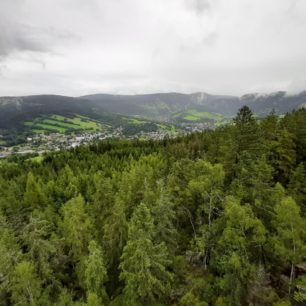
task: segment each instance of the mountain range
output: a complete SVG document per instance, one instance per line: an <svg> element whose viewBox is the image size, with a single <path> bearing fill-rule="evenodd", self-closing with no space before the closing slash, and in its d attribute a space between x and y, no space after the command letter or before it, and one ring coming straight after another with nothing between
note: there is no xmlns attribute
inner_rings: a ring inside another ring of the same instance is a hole
<svg viewBox="0 0 306 306"><path fill-rule="evenodd" d="M204 114L215 114L226 117L233 117L240 107L244 105L248 106L259 116L263 116L274 110L278 114L282 114L301 107L306 106L306 91L294 95L290 95L283 91L279 91L269 94L247 94L240 97L236 96L222 95L213 95L201 92L189 94L173 93L163 93L136 95L121 95L99 94L90 95L79 97L73 97L54 95L41 95L18 97L0 97L0 128L5 129L22 127L25 121L34 119L43 115L62 115L77 114L93 118L99 120L102 118L107 119L110 115L114 121L114 116L137 116L151 120L168 122L185 121L190 121L191 116L186 115L190 110ZM199 116L200 120L210 120L210 116Z"/></svg>

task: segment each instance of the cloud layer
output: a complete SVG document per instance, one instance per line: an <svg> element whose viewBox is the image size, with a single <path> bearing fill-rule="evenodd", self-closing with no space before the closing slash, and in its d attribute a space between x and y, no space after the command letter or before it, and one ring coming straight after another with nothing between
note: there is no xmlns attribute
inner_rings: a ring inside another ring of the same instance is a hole
<svg viewBox="0 0 306 306"><path fill-rule="evenodd" d="M157 0L13 0L0 0L0 95L17 95L47 93L78 95L100 92L115 93L140 93L174 91L186 92L201 91L226 94L240 94L257 91L262 92L281 90L296 92L306 89L306 42L304 38L306 31L306 1L300 0Z"/></svg>

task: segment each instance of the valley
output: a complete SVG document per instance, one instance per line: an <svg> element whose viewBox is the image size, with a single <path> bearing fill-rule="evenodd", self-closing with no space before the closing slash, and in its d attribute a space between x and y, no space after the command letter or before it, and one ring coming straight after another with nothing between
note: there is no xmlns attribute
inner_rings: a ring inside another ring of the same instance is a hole
<svg viewBox="0 0 306 306"><path fill-rule="evenodd" d="M211 95L203 92L190 94L172 93L161 93L141 95L116 95L100 94L78 97L71 97L55 95L42 95L19 97L0 97L0 156L6 156L14 154L36 153L65 149L107 138L132 139L149 139L158 140L167 137L172 138L179 134L186 134L214 128L231 122L234 114L242 105L247 105L254 111L254 115L259 119L263 117L273 110L279 116L289 111L303 107L306 100L306 91L296 95L289 95L284 92L277 92L265 95L255 94L248 94L241 97L218 95Z"/></svg>

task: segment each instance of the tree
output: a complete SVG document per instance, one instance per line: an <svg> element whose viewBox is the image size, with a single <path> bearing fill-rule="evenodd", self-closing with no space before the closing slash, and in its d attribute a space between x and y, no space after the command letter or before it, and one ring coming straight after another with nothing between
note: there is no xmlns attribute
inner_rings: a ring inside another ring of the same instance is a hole
<svg viewBox="0 0 306 306"><path fill-rule="evenodd" d="M85 262L85 282L87 291L89 296L95 294L99 298L101 302L106 300L106 294L105 290L104 285L107 280L107 272L104 260L104 255L101 247L93 240L89 244L89 254Z"/></svg>
<svg viewBox="0 0 306 306"><path fill-rule="evenodd" d="M32 306L39 305L39 301L42 291L41 285L41 281L36 277L34 270L34 266L31 262L25 261L21 261L16 267L13 273L12 280L11 290L12 294L12 300L14 304L19 305L25 306L30 305Z"/></svg>
<svg viewBox="0 0 306 306"><path fill-rule="evenodd" d="M258 152L261 148L258 142L259 138L259 131L257 123L254 117L252 112L248 106L243 106L238 112L234 119L235 127L236 127L235 132L235 149L237 156L237 160L239 160L239 156L243 151L247 151L253 156L257 156Z"/></svg>
<svg viewBox="0 0 306 306"><path fill-rule="evenodd" d="M9 303L8 301L10 282L12 274L14 270L15 266L21 257L21 251L17 243L17 240L12 229L11 229L9 225L2 214L0 214L0 259L1 257L0 264L0 299L5 305Z"/></svg>
<svg viewBox="0 0 306 306"><path fill-rule="evenodd" d="M247 304L250 305L267 306L272 305L273 302L277 301L278 298L276 293L274 289L273 289L271 285L270 276L265 270L263 265L259 265L256 269L256 270L249 284L248 289Z"/></svg>
<svg viewBox="0 0 306 306"><path fill-rule="evenodd" d="M285 129L278 130L277 140L272 143L269 156L270 163L274 168L276 172L275 176L277 181L281 182L283 184L287 184L288 180L292 167L294 167L296 162L296 147L294 137L294 135Z"/></svg>
<svg viewBox="0 0 306 306"><path fill-rule="evenodd" d="M282 259L285 265L290 265L290 275L288 293L291 294L292 290L292 286L295 276L295 265L303 259L304 253L306 251L305 240L305 220L301 216L299 207L291 197L285 197L275 208L275 218L273 223L276 233L272 239L272 245L274 245L274 249L275 255Z"/></svg>
<svg viewBox="0 0 306 306"><path fill-rule="evenodd" d="M129 224L128 236L128 240L127 244L124 248L121 260L120 268L121 270L120 279L125 282L124 293L128 305L138 305L151 304L163 298L170 288L170 284L172 279L172 275L167 269L170 263L168 256L167 249L164 243L154 244L154 223L149 209L142 202L136 209Z"/></svg>
<svg viewBox="0 0 306 306"><path fill-rule="evenodd" d="M100 174L95 175L94 179L96 191L93 195L93 203L89 207L90 213L95 222L95 227L97 228L99 236L98 238L102 241L103 239L103 231L104 229L102 225L106 223L108 218L110 217L114 208L114 200L115 192L112 180L104 177Z"/></svg>
<svg viewBox="0 0 306 306"><path fill-rule="evenodd" d="M269 221L270 215L269 211L273 211L273 207L271 208L271 203L270 199L273 192L272 188L273 184L273 168L266 162L266 158L263 156L254 160L248 152L244 152L235 168L236 170L236 176L232 181L230 187L230 194L237 198L241 199L241 203L249 203L252 207L253 211L259 219L260 218L266 225Z"/></svg>
<svg viewBox="0 0 306 306"><path fill-rule="evenodd" d="M173 202L170 199L169 193L166 189L163 181L158 181L157 185L157 191L155 192L148 190L145 192L144 199L144 203L149 207L154 221L155 235L155 242L160 243L165 242L169 252L173 254L175 249L177 246L176 238L177 240L177 232L174 225L176 215ZM152 197L151 201L147 198L148 194L152 194Z"/></svg>
<svg viewBox="0 0 306 306"><path fill-rule="evenodd" d="M64 204L61 210L62 212L63 220L60 221L59 226L62 236L69 247L69 253L76 261L80 260L83 255L87 254L88 246L90 240L91 242L94 232L93 227L93 223L91 219L85 210L85 202L83 197L80 195L74 198L73 198Z"/></svg>
<svg viewBox="0 0 306 306"><path fill-rule="evenodd" d="M118 200L113 207L112 213L106 221L103 227L104 231L103 244L106 255L107 262L109 267L109 280L111 284L111 292L115 290L118 282L119 272L118 268L123 249L126 244L127 238L127 223L124 204Z"/></svg>
<svg viewBox="0 0 306 306"><path fill-rule="evenodd" d="M219 215L221 207L224 180L225 174L222 165L219 164L213 165L202 160L197 160L194 165L194 169L196 174L195 178L191 179L188 184L188 189L191 193L194 202L197 203L197 207L196 216L198 228L197 230L200 235L199 237L195 236L194 241L195 247L198 253L204 253L204 258L203 263L206 268L208 261L213 243L214 245L212 234L212 224L214 219Z"/></svg>
<svg viewBox="0 0 306 306"><path fill-rule="evenodd" d="M224 215L219 221L223 228L222 233L218 241L214 259L216 268L222 276L219 283L221 289L225 296L227 296L229 305L240 305L243 298L247 291L247 286L254 273L254 262L260 261L261 255L261 251L265 238L266 231L260 220L255 217L250 206L246 205L242 206L236 199L230 197L226 199Z"/></svg>
<svg viewBox="0 0 306 306"><path fill-rule="evenodd" d="M300 206L302 214L303 215L305 216L306 212L306 187L305 183L306 181L306 177L305 168L303 163L300 163L292 172L291 170L291 174L288 186L288 194L293 197L297 204Z"/></svg>
<svg viewBox="0 0 306 306"><path fill-rule="evenodd" d="M24 199L25 205L32 208L33 209L38 208L45 205L47 202L47 200L41 189L40 185L37 182L32 173L33 172L29 172L27 179L26 185L26 189L24 195Z"/></svg>
<svg viewBox="0 0 306 306"><path fill-rule="evenodd" d="M54 246L49 239L51 234L52 229L52 225L46 220L36 217L31 216L28 224L24 227L22 235L23 246L27 249L27 254L31 261L35 263L36 272L41 279L46 283L53 279L53 273L51 265L52 258L56 251Z"/></svg>

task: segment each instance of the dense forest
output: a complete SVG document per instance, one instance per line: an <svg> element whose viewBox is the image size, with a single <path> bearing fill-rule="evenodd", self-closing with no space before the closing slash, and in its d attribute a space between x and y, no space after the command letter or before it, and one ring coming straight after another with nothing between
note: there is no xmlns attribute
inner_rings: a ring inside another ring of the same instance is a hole
<svg viewBox="0 0 306 306"><path fill-rule="evenodd" d="M286 114L282 119L272 113L263 120L256 120L248 107L242 107L231 124L216 129L160 141L104 141L66 151L45 154L43 160L16 158L0 162L0 305L119 305L181 305L185 306L226 305L306 305L306 110L302 109Z"/></svg>

